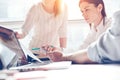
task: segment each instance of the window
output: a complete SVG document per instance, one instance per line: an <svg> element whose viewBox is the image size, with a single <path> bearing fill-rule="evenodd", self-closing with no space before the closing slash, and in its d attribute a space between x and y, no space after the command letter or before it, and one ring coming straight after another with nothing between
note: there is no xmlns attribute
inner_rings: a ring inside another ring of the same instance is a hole
<svg viewBox="0 0 120 80"><path fill-rule="evenodd" d="M82 15L80 11L79 4L79 0L65 0L66 5L67 3L68 9L68 17L69 15L68 19L71 20L76 20L83 19Z"/></svg>
<svg viewBox="0 0 120 80"><path fill-rule="evenodd" d="M9 20L14 20L12 21L17 20L23 20L25 17L27 12L31 6L32 5L37 2L41 0L0 0L0 21ZM80 11L78 3L79 3L79 0L64 0L68 6L68 14L69 12L68 17L69 15L68 19L71 20L76 20L83 19L83 18ZM113 13L114 12L120 8L120 0L114 0L116 1L112 0L104 0L107 14L109 15L107 16L111 16Z"/></svg>
<svg viewBox="0 0 120 80"><path fill-rule="evenodd" d="M5 20L9 21L13 20L12 21L16 20L14 21L19 20L17 21L22 20L25 18L26 14L31 6L35 3L41 0L0 0L0 21L5 21L3 20L7 21Z"/></svg>
<svg viewBox="0 0 120 80"><path fill-rule="evenodd" d="M105 4L106 12L108 17L111 17L114 12L118 10L120 10L120 0L103 0Z"/></svg>

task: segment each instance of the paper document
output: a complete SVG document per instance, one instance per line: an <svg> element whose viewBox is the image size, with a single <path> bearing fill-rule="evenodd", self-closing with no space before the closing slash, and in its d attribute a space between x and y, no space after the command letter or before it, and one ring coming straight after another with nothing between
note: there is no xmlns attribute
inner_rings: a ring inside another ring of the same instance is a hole
<svg viewBox="0 0 120 80"><path fill-rule="evenodd" d="M25 55L29 55L31 57L35 60L39 62L43 62L36 56L28 49L27 49L22 43L21 46L25 54Z"/></svg>

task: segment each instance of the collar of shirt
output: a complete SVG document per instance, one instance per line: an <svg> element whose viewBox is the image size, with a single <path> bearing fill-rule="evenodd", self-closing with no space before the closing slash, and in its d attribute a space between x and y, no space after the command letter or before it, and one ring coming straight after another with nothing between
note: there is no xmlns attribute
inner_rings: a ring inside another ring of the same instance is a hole
<svg viewBox="0 0 120 80"><path fill-rule="evenodd" d="M100 31L104 29L103 20L102 18L102 20L98 26L96 27L95 27L92 25L91 27L92 31L96 32Z"/></svg>

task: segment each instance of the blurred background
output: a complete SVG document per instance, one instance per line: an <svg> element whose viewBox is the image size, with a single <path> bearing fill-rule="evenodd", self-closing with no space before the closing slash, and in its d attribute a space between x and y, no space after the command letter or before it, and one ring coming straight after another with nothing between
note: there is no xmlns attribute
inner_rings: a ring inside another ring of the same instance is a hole
<svg viewBox="0 0 120 80"><path fill-rule="evenodd" d="M87 34L89 31L89 27L88 25L84 20L81 14L78 3L79 3L79 0L64 0L68 7L68 27L67 25L68 29L68 39L67 48L65 50L66 53L78 50L78 49L84 38ZM0 26L3 26L14 30L18 30L19 32L19 30L22 26L25 19L26 14L32 5L40 1L41 0L0 0ZM120 0L104 0L106 11L108 17L111 17L114 12L120 9ZM31 34L29 34L25 39L21 40L20 41L20 42L25 45L24 46L28 47L28 44L31 37Z"/></svg>

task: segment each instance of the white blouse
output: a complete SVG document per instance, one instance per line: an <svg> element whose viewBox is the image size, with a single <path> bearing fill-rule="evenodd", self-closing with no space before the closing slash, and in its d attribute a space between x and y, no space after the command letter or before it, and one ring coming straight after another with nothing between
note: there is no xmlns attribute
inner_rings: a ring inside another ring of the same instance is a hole
<svg viewBox="0 0 120 80"><path fill-rule="evenodd" d="M54 46L59 47L60 43L59 45L59 38L63 38L67 36L66 32L67 33L66 29L67 31L66 27L67 29L67 8L65 8L63 13L62 13L56 17L55 18L54 14L51 13L51 14L45 11L41 3L34 5L30 10L28 14L25 22L23 26L22 31L23 32L25 36L29 33L32 28L34 32L31 40L29 46L30 49L43 46L45 44L49 44Z"/></svg>
<svg viewBox="0 0 120 80"><path fill-rule="evenodd" d="M88 49L87 55L89 58L91 60L95 62L102 63L108 63L106 64L111 63L119 63L120 65L120 10L116 12L115 12L112 18L112 20L111 27L107 30L106 31L104 34L102 34L100 38L89 46Z"/></svg>
<svg viewBox="0 0 120 80"><path fill-rule="evenodd" d="M105 18L105 24L103 26L103 19L101 22L96 28L93 26L91 26L90 32L88 34L82 44L81 44L79 49L82 50L80 49L85 49L86 48L92 43L97 40L100 36L100 35L106 31L109 26L110 28L111 22L111 18L109 19Z"/></svg>

